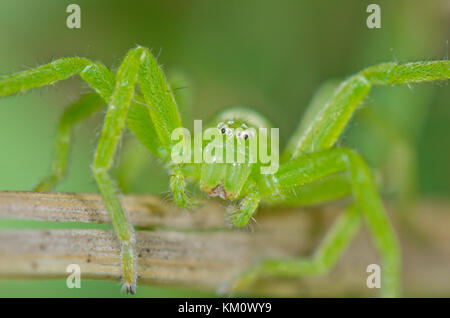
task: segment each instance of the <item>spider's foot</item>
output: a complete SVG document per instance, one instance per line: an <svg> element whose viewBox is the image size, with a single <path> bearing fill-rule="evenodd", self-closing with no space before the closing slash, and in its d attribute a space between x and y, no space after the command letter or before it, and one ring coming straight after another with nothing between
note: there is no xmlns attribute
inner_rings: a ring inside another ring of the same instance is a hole
<svg viewBox="0 0 450 318"><path fill-rule="evenodd" d="M33 191L40 192L49 192L57 182L50 177L41 181L40 183L33 188Z"/></svg>
<svg viewBox="0 0 450 318"><path fill-rule="evenodd" d="M123 283L122 286L122 292L126 292L125 293L134 295L136 292L136 285L132 283Z"/></svg>
<svg viewBox="0 0 450 318"><path fill-rule="evenodd" d="M192 210L199 205L199 202L185 192L174 192L176 193L172 193L174 202L179 208L187 210Z"/></svg>
<svg viewBox="0 0 450 318"><path fill-rule="evenodd" d="M200 204L194 198L187 194L185 187L185 182L183 174L172 174L170 183L173 200L177 206L183 209L191 210Z"/></svg>
<svg viewBox="0 0 450 318"><path fill-rule="evenodd" d="M122 291L124 291L128 294L135 294L136 290L136 275L135 264L134 249L133 245L130 241L122 242L121 250L122 272Z"/></svg>
<svg viewBox="0 0 450 318"><path fill-rule="evenodd" d="M174 201L177 206L182 209L191 210L197 205L196 201L185 193L181 193L183 194L174 195Z"/></svg>
<svg viewBox="0 0 450 318"><path fill-rule="evenodd" d="M223 296L231 296L235 295L240 292L243 291L249 287L255 282L257 281L260 276L259 266L253 266L248 269L235 277L230 281L219 286L216 290L216 294Z"/></svg>
<svg viewBox="0 0 450 318"><path fill-rule="evenodd" d="M227 218L234 226L239 227L243 227L248 225L251 220L254 220L253 216L259 204L260 198L256 195L248 195L241 200L238 205L232 204L227 208Z"/></svg>

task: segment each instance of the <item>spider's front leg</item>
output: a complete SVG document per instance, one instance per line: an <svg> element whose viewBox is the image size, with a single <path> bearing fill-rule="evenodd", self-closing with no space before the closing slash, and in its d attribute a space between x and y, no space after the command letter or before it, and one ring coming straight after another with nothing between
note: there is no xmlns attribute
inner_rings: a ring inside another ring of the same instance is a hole
<svg viewBox="0 0 450 318"><path fill-rule="evenodd" d="M173 143L170 137L172 132L175 128L182 127L175 101L164 75L159 67L156 60L147 49L138 47L127 54L116 75L115 86L111 96L104 124L98 144L92 168L93 173L103 197L112 221L113 226L121 245L122 272L123 286L129 292L134 293L136 284L136 258L134 252L134 230L120 204L111 178L108 173L112 165L117 146L120 141L122 131L126 122L129 127L148 148L166 160ZM140 113L143 109L138 107L133 110L128 121L127 116L134 92L134 86L139 82L145 103L149 106L146 113ZM184 192L184 183L174 190ZM149 114L153 125L146 126ZM185 182L180 171L180 177L178 181ZM137 114L148 115L141 117Z"/></svg>
<svg viewBox="0 0 450 318"><path fill-rule="evenodd" d="M260 188L264 196L269 196L274 188L265 188L264 184L269 184L282 192L287 193L290 188L300 187L338 173L349 172L352 192L355 202L337 221L317 251L311 259L267 260L258 263L250 268L230 284L229 290L238 291L259 278L268 275L297 277L322 274L327 272L337 261L354 236L360 225L360 215L364 216L373 237L376 248L380 254L383 266L382 295L388 297L398 296L400 289L400 252L396 237L378 195L369 169L361 157L353 151L342 148L334 148L303 156L282 165L276 175L270 176L271 182L262 182Z"/></svg>
<svg viewBox="0 0 450 318"><path fill-rule="evenodd" d="M118 71L116 76L102 65L83 58L63 58L31 70L25 71L0 79L0 96L12 94L52 83L77 74L91 86L99 96L87 95L65 112L60 123L57 141L56 154L51 175L38 185L39 190L48 190L64 176L67 163L67 156L71 135L70 131L73 125L99 109L102 105L101 99L109 105L92 167L94 176L111 218L113 227L121 245L122 276L124 287L128 292L135 292L136 272L134 245L134 230L119 202L113 182L108 172L112 165L115 152L120 140L125 123L149 150L167 162L171 147L170 135L174 128L181 127L181 122L173 95L164 76L155 59L147 49L138 47L127 54ZM174 198L182 198L176 202L182 207L187 200L184 194L184 175L177 169L177 185L174 189ZM139 82L144 98L134 95L134 85ZM133 106L129 113L130 104ZM179 167L171 166L174 170ZM136 101L132 102L133 95Z"/></svg>
<svg viewBox="0 0 450 318"><path fill-rule="evenodd" d="M43 66L6 77L0 80L0 97L24 91L32 88L51 84L77 74L91 86L102 99L110 101L106 118L96 153L92 169L96 180L111 218L114 229L121 244L122 272L124 287L129 292L135 292L135 281L134 232L119 204L112 181L107 173L111 166L114 153L120 138L137 78L141 58L147 52L142 48L138 48L128 53L117 74L117 82L114 89L114 75L102 65L83 58L62 58ZM67 158L67 152L70 136L70 128L76 121L85 117L97 109L99 102L95 97L89 102L87 97L67 111L68 117L62 120L58 137L57 156L54 162L53 174L39 185L44 189L48 189L64 175Z"/></svg>
<svg viewBox="0 0 450 318"><path fill-rule="evenodd" d="M75 125L98 111L108 103L111 97L115 82L115 75L103 65L96 63L80 72L80 77L88 83L97 92L87 94L83 96L77 101L65 110L59 121L56 139L55 150L51 173L40 182L34 189L36 191L49 191L61 181L65 176L67 171L69 152L73 137L73 129ZM134 134L138 139L150 152L164 161L168 161L167 153L161 150L161 145L143 97L135 94L131 103L126 121L126 125ZM178 74L170 79L170 87L184 87L186 84L186 80ZM175 96L179 106L185 107L189 103L189 99L183 91Z"/></svg>
<svg viewBox="0 0 450 318"><path fill-rule="evenodd" d="M121 137L130 104L134 91L134 87L137 81L140 63L146 53L145 49L141 48L136 48L128 53L120 66L116 76L116 83L110 99L105 120L96 151L92 168L93 173L99 189L104 199L108 211L110 215L113 227L120 242L123 287L127 292L134 293L136 284L136 257L134 251L134 245L135 241L134 230L119 202L113 182L108 173L113 163L114 156Z"/></svg>
<svg viewBox="0 0 450 318"><path fill-rule="evenodd" d="M185 175L181 165L174 163L171 159L172 146L176 143L172 139L172 134L174 130L182 127L182 124L175 97L165 76L158 64L156 59L149 52L143 57L139 73L139 82L143 97L145 102L148 106L148 112L153 125L160 147L159 153L163 153L160 157L165 161L170 172L170 186L174 201L179 207L185 208L189 209L192 205L192 200L186 193L185 188L186 186ZM133 122L129 121L127 124L132 130L138 126L141 120L139 119Z"/></svg>

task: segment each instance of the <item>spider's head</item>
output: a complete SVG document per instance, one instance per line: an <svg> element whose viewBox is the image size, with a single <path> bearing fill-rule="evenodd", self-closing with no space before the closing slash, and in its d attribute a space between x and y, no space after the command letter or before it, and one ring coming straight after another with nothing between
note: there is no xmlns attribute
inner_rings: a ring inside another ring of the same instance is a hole
<svg viewBox="0 0 450 318"><path fill-rule="evenodd" d="M241 120L227 120L225 121L220 121L217 125L217 129L219 129L220 133L227 138L236 139L236 140L240 139L247 140L250 138L254 138L256 134L256 129L253 127L249 127L247 123Z"/></svg>
<svg viewBox="0 0 450 318"><path fill-rule="evenodd" d="M202 189L210 196L233 200L239 198L241 191L246 183L256 163L257 139L258 130L242 120L231 119L219 121L215 126L208 128L212 130L205 130L204 134L203 159L200 184Z"/></svg>

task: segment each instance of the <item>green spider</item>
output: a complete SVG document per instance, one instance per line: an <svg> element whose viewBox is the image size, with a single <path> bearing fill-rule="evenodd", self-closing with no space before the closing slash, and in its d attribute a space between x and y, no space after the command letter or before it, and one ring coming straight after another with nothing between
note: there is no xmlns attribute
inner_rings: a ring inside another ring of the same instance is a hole
<svg viewBox="0 0 450 318"><path fill-rule="evenodd" d="M86 95L65 111L59 123L55 156L51 174L36 187L36 191L48 191L58 183L66 173L71 130L76 123L108 105L105 119L92 166L92 171L108 211L121 248L121 268L123 288L130 293L135 293L137 275L134 230L121 206L115 186L109 172L125 126L133 132L141 143L165 163L170 175L170 186L174 201L179 207L190 208L193 201L185 194L186 181L198 183L201 189L211 196L218 196L235 203L229 218L235 226L246 226L260 204L302 206L322 203L351 195L355 200L338 219L311 259L263 260L252 266L227 285L227 291L236 292L262 276L272 275L296 277L324 273L334 265L359 228L362 220L366 221L382 260L383 296L399 296L401 263L399 245L379 196L369 168L359 154L349 149L333 147L356 108L374 85L406 84L450 79L449 61L418 62L405 64L386 63L371 67L347 79L335 89L320 89L282 155L279 169L274 174L262 174L259 169L260 163L229 164L225 163L175 163L170 155L176 143L171 137L173 131L182 126L176 100L163 72L148 48L138 47L129 51L115 75L102 64L78 57L60 58L46 65L0 78L0 97L51 84L77 74L95 91ZM214 123L223 134L229 128L245 127L270 128L270 123L257 112L235 107L222 113ZM256 136L225 134L224 138L249 142ZM140 93L134 91L138 82Z"/></svg>

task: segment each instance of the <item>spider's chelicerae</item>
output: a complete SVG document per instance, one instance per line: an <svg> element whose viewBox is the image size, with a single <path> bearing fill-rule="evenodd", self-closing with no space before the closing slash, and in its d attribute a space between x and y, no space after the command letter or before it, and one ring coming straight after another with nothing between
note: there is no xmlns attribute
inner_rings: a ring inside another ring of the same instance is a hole
<svg viewBox="0 0 450 318"><path fill-rule="evenodd" d="M189 208L192 202L185 192L186 181L195 182L210 196L218 196L228 201L235 201L229 215L231 222L237 226L246 225L260 204L301 206L321 203L351 195L354 201L338 219L311 259L272 259L259 261L229 283L228 291L235 292L262 276L273 275L298 277L323 273L334 265L359 228L362 221L366 222L382 259L384 296L397 296L400 290L400 269L401 263L399 245L375 186L370 170L361 156L353 150L335 147L336 142L356 108L368 93L372 86L403 84L447 80L450 76L450 64L448 60L409 63L405 64L386 63L370 67L348 78L332 91L320 90L281 156L279 169L273 174L263 174L260 169L261 163L176 163L171 155L175 142L171 137L172 132L181 126L181 120L172 90L156 60L147 48L138 47L129 51L115 74L103 65L80 57L61 58L42 66L0 78L0 96L9 95L56 82L77 74L95 91L86 95L65 111L58 128L56 152L51 174L35 188L39 191L49 190L65 176L72 126L107 105L107 112L91 169L111 218L114 230L121 245L122 279L124 288L129 292L135 293L136 281L136 263L134 230L124 214L109 172L124 128L130 129L147 149L165 163L170 175L170 186L174 201L180 207ZM260 133L245 132L231 133L236 128L270 128L270 122L256 112L242 108L233 108L221 113L213 125L221 132L224 139L248 143ZM134 90L137 83L140 88L140 95ZM204 142L199 147L209 147Z"/></svg>

